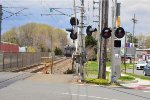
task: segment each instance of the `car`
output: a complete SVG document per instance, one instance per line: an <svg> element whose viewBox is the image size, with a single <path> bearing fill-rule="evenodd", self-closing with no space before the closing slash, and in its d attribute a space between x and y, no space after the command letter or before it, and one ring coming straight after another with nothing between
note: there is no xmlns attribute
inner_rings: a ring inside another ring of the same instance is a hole
<svg viewBox="0 0 150 100"><path fill-rule="evenodd" d="M146 76L150 75L150 62L148 63L147 64L144 68L143 70L144 76Z"/></svg>
<svg viewBox="0 0 150 100"><path fill-rule="evenodd" d="M144 69L144 68L147 64L147 62L145 61L138 61L137 65L136 63L136 67L137 71L139 69Z"/></svg>

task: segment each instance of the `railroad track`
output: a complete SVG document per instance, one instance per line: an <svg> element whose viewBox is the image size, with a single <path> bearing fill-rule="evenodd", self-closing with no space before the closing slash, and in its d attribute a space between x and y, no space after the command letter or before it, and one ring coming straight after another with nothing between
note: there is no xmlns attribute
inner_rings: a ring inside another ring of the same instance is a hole
<svg viewBox="0 0 150 100"><path fill-rule="evenodd" d="M44 68L45 67L44 64L37 64L39 65L35 65L28 67L24 67L24 68L13 71L14 72L21 72L21 71L25 72L36 73L42 71ZM54 59L53 64L53 66L64 61L68 59L69 59L71 58L61 57L56 57L58 58Z"/></svg>

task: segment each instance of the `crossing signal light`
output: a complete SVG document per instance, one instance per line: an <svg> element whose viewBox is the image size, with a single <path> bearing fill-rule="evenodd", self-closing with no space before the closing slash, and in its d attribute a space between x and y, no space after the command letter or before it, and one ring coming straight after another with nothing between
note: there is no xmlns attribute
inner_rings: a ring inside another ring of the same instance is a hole
<svg viewBox="0 0 150 100"><path fill-rule="evenodd" d="M73 27L73 25L78 25L79 24L79 20L77 18L73 17L71 17L70 22L70 23Z"/></svg>
<svg viewBox="0 0 150 100"><path fill-rule="evenodd" d="M70 37L72 40L76 40L77 38L77 31L76 33L72 33L71 32Z"/></svg>
<svg viewBox="0 0 150 100"><path fill-rule="evenodd" d="M66 31L70 32L70 37L72 40L76 40L77 38L77 32L73 29L66 29Z"/></svg>
<svg viewBox="0 0 150 100"><path fill-rule="evenodd" d="M121 40L114 40L114 47L121 47Z"/></svg>
<svg viewBox="0 0 150 100"><path fill-rule="evenodd" d="M118 38L123 38L125 34L125 32L123 28L122 27L118 27L120 28L117 28L115 32L115 36Z"/></svg>
<svg viewBox="0 0 150 100"><path fill-rule="evenodd" d="M109 30L111 29L106 27L102 30L101 36L102 34L102 37L106 39L110 37L111 36L111 32L113 31Z"/></svg>
<svg viewBox="0 0 150 100"><path fill-rule="evenodd" d="M87 35L90 36L91 36L93 32L97 31L97 29L96 28L92 28L92 26L88 26L86 30Z"/></svg>

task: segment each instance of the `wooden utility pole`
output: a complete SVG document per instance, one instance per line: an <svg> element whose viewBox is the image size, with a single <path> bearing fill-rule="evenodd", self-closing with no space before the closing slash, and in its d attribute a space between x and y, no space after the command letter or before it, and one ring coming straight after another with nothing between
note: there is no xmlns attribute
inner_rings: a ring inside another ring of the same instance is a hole
<svg viewBox="0 0 150 100"><path fill-rule="evenodd" d="M135 35L135 24L136 24L138 20L136 20L135 15L134 13L134 18L132 19L133 25L133 30L132 43L132 47L135 47L135 42L134 44L135 40L134 42L135 37L134 39ZM135 64L134 66L135 60L135 54L134 56L133 69L133 75L134 73L134 68Z"/></svg>
<svg viewBox="0 0 150 100"><path fill-rule="evenodd" d="M99 44L103 44L103 47L100 53L102 54L102 60L100 66L101 64L101 69L100 78L106 79L106 68L107 54L107 39L105 39L101 38L101 43ZM102 8L101 17L102 15L101 20L101 30L106 27L108 27L108 16L109 4L109 0L102 0Z"/></svg>
<svg viewBox="0 0 150 100"><path fill-rule="evenodd" d="M2 18L2 13L3 15L2 10L2 5L0 5L0 52L1 50L1 30Z"/></svg>

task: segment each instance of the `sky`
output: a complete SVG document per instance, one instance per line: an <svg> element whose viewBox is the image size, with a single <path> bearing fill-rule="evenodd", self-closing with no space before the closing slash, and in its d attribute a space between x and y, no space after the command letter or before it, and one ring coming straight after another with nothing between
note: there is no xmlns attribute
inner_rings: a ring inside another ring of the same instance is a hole
<svg viewBox="0 0 150 100"><path fill-rule="evenodd" d="M3 11L2 30L2 34L10 29L14 27L18 27L25 24L30 22L34 22L48 24L54 27L63 29L70 28L71 28L70 22L70 17L65 15L50 15L46 16L46 15L41 16L41 14L60 14L60 13L53 10L54 11L50 12L50 8L62 8L58 10L68 15L72 15L73 13L73 9L70 9L71 8L73 8L73 0L0 0L0 5L1 3L3 7ZM150 6L150 0L119 0L117 1L121 3L121 25L127 32L131 32L132 34L133 28L133 24L131 19L133 18L134 14L136 15L136 19L138 20L137 24L135 26L135 35L137 35L140 33L144 34L145 35L150 35ZM96 24L93 23L93 6L93 0L85 0L85 11L88 11L88 3L90 8L89 16L90 14L89 20L91 21L87 22L94 27L96 27ZM109 27L111 27L111 12L112 0L108 0L110 1L109 20ZM19 11L22 10L21 12L16 15L9 17L12 13L15 13ZM80 6L80 0L76 0L78 6ZM79 14L77 14L77 15L80 20ZM63 8L69 8L69 9L61 9ZM96 14L99 12L95 12L94 14ZM85 15L86 15L89 13L87 12ZM94 1L99 1L97 0L96 0ZM79 12L79 11L80 10L76 11Z"/></svg>

